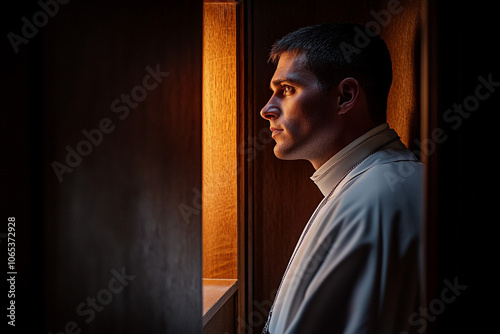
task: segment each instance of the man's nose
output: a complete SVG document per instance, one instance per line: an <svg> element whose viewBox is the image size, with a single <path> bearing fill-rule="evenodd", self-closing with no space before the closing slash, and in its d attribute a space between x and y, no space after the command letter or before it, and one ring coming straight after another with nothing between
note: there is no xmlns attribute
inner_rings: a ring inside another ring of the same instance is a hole
<svg viewBox="0 0 500 334"><path fill-rule="evenodd" d="M268 102L262 109L260 113L261 117L265 119L270 120L278 118L280 115L280 110L273 96Z"/></svg>

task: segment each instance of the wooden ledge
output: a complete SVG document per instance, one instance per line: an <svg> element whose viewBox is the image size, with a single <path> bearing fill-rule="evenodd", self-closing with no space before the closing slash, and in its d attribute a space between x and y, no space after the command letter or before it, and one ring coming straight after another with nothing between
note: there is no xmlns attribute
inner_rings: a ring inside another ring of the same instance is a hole
<svg viewBox="0 0 500 334"><path fill-rule="evenodd" d="M204 327L220 309L237 290L238 286L236 279L203 279L203 325Z"/></svg>

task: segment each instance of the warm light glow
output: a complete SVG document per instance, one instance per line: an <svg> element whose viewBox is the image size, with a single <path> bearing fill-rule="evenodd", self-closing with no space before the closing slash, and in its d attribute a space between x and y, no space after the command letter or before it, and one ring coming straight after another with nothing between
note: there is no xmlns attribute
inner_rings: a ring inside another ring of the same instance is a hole
<svg viewBox="0 0 500 334"><path fill-rule="evenodd" d="M418 1L414 3L408 3L404 10L393 18L389 25L383 29L382 36L386 42L391 53L394 77L388 101L387 119L389 123L401 137L403 143L412 149L412 143L419 134L418 81L418 54L416 48L418 44L417 35L420 17L420 5Z"/></svg>
<svg viewBox="0 0 500 334"><path fill-rule="evenodd" d="M202 192L203 254L203 278L216 278L237 279L237 274L237 111L237 86L236 23L236 3L214 3L206 2L204 6L203 41L203 142Z"/></svg>

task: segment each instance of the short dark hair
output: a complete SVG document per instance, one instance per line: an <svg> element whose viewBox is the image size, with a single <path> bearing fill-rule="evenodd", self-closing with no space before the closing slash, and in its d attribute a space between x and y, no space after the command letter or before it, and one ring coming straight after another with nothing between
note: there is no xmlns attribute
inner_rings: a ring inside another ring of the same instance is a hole
<svg viewBox="0 0 500 334"><path fill-rule="evenodd" d="M269 57L269 61L276 65L283 53L304 54L306 66L316 75L322 88L327 89L339 84L344 78L352 77L358 80L365 91L370 105L371 119L375 122L386 122L387 99L392 81L392 64L390 54L386 44L380 36L368 28L360 24L350 23L327 23L305 27L288 34L276 42L272 47Z"/></svg>

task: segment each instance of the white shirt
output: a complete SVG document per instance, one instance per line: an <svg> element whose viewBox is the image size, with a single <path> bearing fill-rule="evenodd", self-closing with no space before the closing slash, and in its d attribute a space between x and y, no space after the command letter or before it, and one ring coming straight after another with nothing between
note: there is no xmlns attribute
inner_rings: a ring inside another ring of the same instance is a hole
<svg viewBox="0 0 500 334"><path fill-rule="evenodd" d="M315 333L398 333L412 330L409 317L420 306L420 236L423 213L422 180L423 166L404 146L395 132L386 124L382 124L361 136L337 153L314 173L311 177L325 197L307 224L295 249L273 306L268 329L271 334Z"/></svg>

